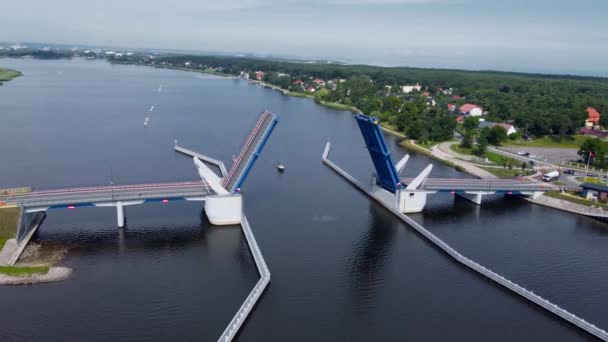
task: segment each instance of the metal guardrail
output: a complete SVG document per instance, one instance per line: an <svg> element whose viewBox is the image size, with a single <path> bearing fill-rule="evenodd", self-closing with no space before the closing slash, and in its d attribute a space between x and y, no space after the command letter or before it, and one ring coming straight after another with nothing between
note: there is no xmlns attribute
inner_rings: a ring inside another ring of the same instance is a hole
<svg viewBox="0 0 608 342"><path fill-rule="evenodd" d="M245 215L243 215L241 221L241 226L252 254L261 278L256 284L217 341L228 342L234 338L245 321L270 281L270 272L267 266Z"/></svg>
<svg viewBox="0 0 608 342"><path fill-rule="evenodd" d="M475 271L483 275L487 278L536 304L550 312L580 328L600 339L608 342L608 333L604 330L556 305L527 289L496 273L485 267L464 256L412 219L392 207L370 192L360 183L346 172L328 159L330 147L329 141L326 146L322 157L322 161L337 173L357 187L361 191L371 197L413 228L419 233L450 256L455 260Z"/></svg>
<svg viewBox="0 0 608 342"><path fill-rule="evenodd" d="M222 177L226 177L227 173L227 171L223 162L219 160L205 156L205 155L201 154L177 145L176 143L174 146L174 150L177 152L193 157L195 157L201 160L212 164L218 166L222 175Z"/></svg>

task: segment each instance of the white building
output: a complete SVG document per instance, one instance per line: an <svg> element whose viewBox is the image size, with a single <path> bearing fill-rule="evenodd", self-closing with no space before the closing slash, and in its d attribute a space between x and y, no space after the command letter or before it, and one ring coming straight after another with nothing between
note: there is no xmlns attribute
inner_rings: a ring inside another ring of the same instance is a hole
<svg viewBox="0 0 608 342"><path fill-rule="evenodd" d="M421 87L418 83L415 85L405 85L401 87L403 92L407 94L410 93L415 90L418 91L422 90L421 89Z"/></svg>
<svg viewBox="0 0 608 342"><path fill-rule="evenodd" d="M478 106L479 105L471 104L467 103L467 104L462 105L459 110L461 114L465 115L474 116L482 116L484 112L482 107Z"/></svg>

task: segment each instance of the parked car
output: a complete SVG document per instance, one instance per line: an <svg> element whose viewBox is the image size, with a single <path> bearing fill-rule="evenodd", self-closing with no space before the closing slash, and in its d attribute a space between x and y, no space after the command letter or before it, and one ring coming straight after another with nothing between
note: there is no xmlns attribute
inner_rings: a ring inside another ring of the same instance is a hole
<svg viewBox="0 0 608 342"><path fill-rule="evenodd" d="M560 175L558 171L551 171L545 174L544 175L542 179L543 181L548 182L552 181L560 177L558 176Z"/></svg>

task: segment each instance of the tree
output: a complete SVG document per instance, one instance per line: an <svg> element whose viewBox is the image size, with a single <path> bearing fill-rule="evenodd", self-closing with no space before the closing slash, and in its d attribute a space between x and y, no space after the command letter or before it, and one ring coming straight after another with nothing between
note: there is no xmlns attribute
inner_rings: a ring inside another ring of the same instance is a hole
<svg viewBox="0 0 608 342"><path fill-rule="evenodd" d="M316 102L320 102L324 100L328 96L329 92L329 90L324 88L322 88L317 91L316 91L314 95L314 99Z"/></svg>
<svg viewBox="0 0 608 342"><path fill-rule="evenodd" d="M476 130L479 124L479 119L476 117L469 116L465 118L463 122L463 130L465 131Z"/></svg>
<svg viewBox="0 0 608 342"><path fill-rule="evenodd" d="M489 143L493 145L499 146L501 142L505 141L507 139L507 135L506 131L503 127L496 125L495 125L487 131L487 135L486 137Z"/></svg>
<svg viewBox="0 0 608 342"><path fill-rule="evenodd" d="M482 157L485 153L487 149L488 142L486 137L484 136L486 135L480 135L477 141L477 145L475 150L474 152L477 156Z"/></svg>
<svg viewBox="0 0 608 342"><path fill-rule="evenodd" d="M583 143L578 151L578 155L582 156L584 162L596 166L600 167L604 167L608 166L607 153L608 155L608 143L596 138L589 138Z"/></svg>
<svg viewBox="0 0 608 342"><path fill-rule="evenodd" d="M460 144L463 148L471 148L474 137L474 131L469 130L464 132L463 138Z"/></svg>

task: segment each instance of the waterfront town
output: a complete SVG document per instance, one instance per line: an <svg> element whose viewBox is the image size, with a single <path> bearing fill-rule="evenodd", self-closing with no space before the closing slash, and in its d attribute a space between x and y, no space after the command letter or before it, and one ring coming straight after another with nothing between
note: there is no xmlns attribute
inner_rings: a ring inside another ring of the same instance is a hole
<svg viewBox="0 0 608 342"><path fill-rule="evenodd" d="M0 56L27 69L0 68L0 82L9 87L32 75L29 62L43 63L51 71L38 74L59 78L74 65L81 70L100 68L98 78L110 69L132 72L170 73L172 82L148 84L140 98L148 100L142 110L144 120L130 121L125 114L120 121L126 128L125 140L145 142L145 150L158 137L167 138L168 116L158 100L178 87L176 79L186 84L172 101L181 102L189 93L192 99L206 93L206 102L217 96L212 87L199 90L192 80L230 83L239 91L254 89L286 103L306 106L297 113L305 119L313 100L316 119L340 118L342 127L332 126L330 133L343 129L345 119L355 121L361 135L352 134L351 146L367 148L375 169L369 190L329 158L331 145L328 141L320 158L324 165L392 213L451 258L482 276L597 337L608 338L608 333L537 293L461 254L448 239L443 240L434 235L438 231L425 228L414 215L427 215L429 225L435 212L461 217L452 206L462 211L463 205L454 198L463 198L474 204L477 217L482 206L488 210L507 210L513 199L560 217L567 215L604 225L608 220L608 143L606 94L608 89L604 78L406 68L389 68L315 61L307 62L232 56L215 56L93 49L32 48L16 44L0 48ZM0 285L17 285L78 280L73 268L56 265L68 254L67 249L41 252L35 236L48 211L58 209L69 211L91 210L98 207L115 208L119 232L119 252L125 251L125 235L142 227L127 224L125 207L146 204L168 205L176 201L204 201L204 216L198 208L202 226L240 225L260 278L219 338L223 341L232 341L270 282L270 272L243 212L241 193L244 180L279 120L272 112L264 110L237 154L232 155L230 172L225 170L223 162L181 146L174 139L172 152L193 158L199 180L186 182L115 184L111 169L108 185L41 190L34 186L0 187ZM276 159L270 178L257 185L262 188L307 167L293 159ZM198 102L185 110L193 117L186 130L205 124L208 135L214 135L210 121L229 119L218 117L201 119L193 109L207 104ZM407 177L402 173L410 157L424 164L423 170ZM310 222L321 225L336 220L336 216L314 213ZM155 165L152 172L172 174L171 168ZM384 219L372 207L371 213L381 224ZM123 152L121 167L132 157L127 152ZM306 137L318 127L309 123ZM165 165L179 164L177 157ZM155 145L164 154L167 146ZM120 113L123 99L114 109ZM207 140L205 146L212 146L216 140ZM295 187L304 183L299 175ZM102 89L112 83L104 79ZM73 78L81 83L87 76ZM439 168L440 177L430 172ZM511 227L510 219L506 219L505 227ZM218 169L221 177L207 165ZM518 214L526 219L528 211ZM389 146L393 151L381 151Z"/></svg>

